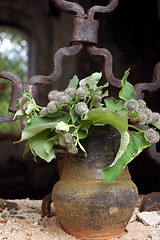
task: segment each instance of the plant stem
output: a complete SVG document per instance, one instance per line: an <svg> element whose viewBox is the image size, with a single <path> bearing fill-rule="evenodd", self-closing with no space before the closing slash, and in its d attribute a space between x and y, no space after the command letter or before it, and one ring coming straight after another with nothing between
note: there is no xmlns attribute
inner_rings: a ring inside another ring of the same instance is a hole
<svg viewBox="0 0 160 240"><path fill-rule="evenodd" d="M63 114L67 115L69 114L61 110L59 110L57 111Z"/></svg>
<svg viewBox="0 0 160 240"><path fill-rule="evenodd" d="M144 131L140 129L135 126L131 125L129 125L127 126L135 129L140 132L142 132Z"/></svg>

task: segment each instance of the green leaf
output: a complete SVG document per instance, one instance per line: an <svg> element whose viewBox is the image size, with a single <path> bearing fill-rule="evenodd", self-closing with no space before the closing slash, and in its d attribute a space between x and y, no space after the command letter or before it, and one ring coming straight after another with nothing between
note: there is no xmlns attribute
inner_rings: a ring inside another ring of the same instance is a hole
<svg viewBox="0 0 160 240"><path fill-rule="evenodd" d="M97 85L102 76L102 72L98 73L100 72L96 72L92 74L92 75L85 78L80 81L79 84L80 86L88 84L90 89L95 89L95 88Z"/></svg>
<svg viewBox="0 0 160 240"><path fill-rule="evenodd" d="M55 129L56 127L57 130L64 131L68 132L69 130L69 125L62 121L61 121L56 125Z"/></svg>
<svg viewBox="0 0 160 240"><path fill-rule="evenodd" d="M49 141L47 140L44 144L44 148L47 154L50 154L51 150L52 151L54 144L54 142L53 141Z"/></svg>
<svg viewBox="0 0 160 240"><path fill-rule="evenodd" d="M85 156L87 156L87 153L82 144L78 141L78 144L80 148L84 153Z"/></svg>
<svg viewBox="0 0 160 240"><path fill-rule="evenodd" d="M104 104L103 104L99 102L93 102L93 106L96 108L102 108Z"/></svg>
<svg viewBox="0 0 160 240"><path fill-rule="evenodd" d="M35 156L35 154L41 158L49 162L53 159L55 158L55 154L53 148L53 143L48 141L47 141L49 137L50 133L49 129L44 131L39 133L28 140L28 141L30 148L34 154Z"/></svg>
<svg viewBox="0 0 160 240"><path fill-rule="evenodd" d="M109 93L107 89L102 95L102 97L108 97Z"/></svg>
<svg viewBox="0 0 160 240"><path fill-rule="evenodd" d="M70 78L69 84L67 88L77 88L79 80L77 76L75 75L71 80Z"/></svg>
<svg viewBox="0 0 160 240"><path fill-rule="evenodd" d="M123 154L125 151L130 141L130 136L127 130L126 132L122 133L121 136L120 146L115 158L113 162L110 166L110 167L116 164L117 162Z"/></svg>
<svg viewBox="0 0 160 240"><path fill-rule="evenodd" d="M27 110L24 112L29 115L34 109L35 111L36 105L36 104L32 102L30 102L27 106Z"/></svg>
<svg viewBox="0 0 160 240"><path fill-rule="evenodd" d="M160 124L158 125L153 125L158 129L160 129Z"/></svg>
<svg viewBox="0 0 160 240"><path fill-rule="evenodd" d="M24 93L29 93L31 96L31 93L26 89L24 89Z"/></svg>
<svg viewBox="0 0 160 240"><path fill-rule="evenodd" d="M73 105L70 110L70 116L73 124L78 120L79 116L76 112L75 109L75 105Z"/></svg>
<svg viewBox="0 0 160 240"><path fill-rule="evenodd" d="M88 133L88 128L89 130L90 124L88 123L84 124L78 131L78 137L79 139L83 139L87 137Z"/></svg>
<svg viewBox="0 0 160 240"><path fill-rule="evenodd" d="M137 94L136 93L133 86L132 86L127 80L129 73L130 69L128 69L125 73L122 79L122 88L120 92L119 93L119 97L124 100L127 101L130 99L135 99Z"/></svg>
<svg viewBox="0 0 160 240"><path fill-rule="evenodd" d="M117 100L113 97L108 98L104 99L105 104L107 108L110 108L108 109L112 112L116 112L121 110L124 109L124 104L122 100Z"/></svg>
<svg viewBox="0 0 160 240"><path fill-rule="evenodd" d="M21 139L17 142L20 142L28 139L45 130L46 129L54 129L57 124L57 122L53 122L53 119L51 118L43 118L36 116L26 125L27 126L23 129Z"/></svg>
<svg viewBox="0 0 160 240"><path fill-rule="evenodd" d="M25 148L23 153L23 157L30 151L30 147L28 141L27 141L25 145Z"/></svg>
<svg viewBox="0 0 160 240"><path fill-rule="evenodd" d="M93 92L94 93L98 92L98 91L103 89L104 88L108 87L109 83L108 82L106 83L102 86L97 87ZM108 92L108 91L107 90L107 92Z"/></svg>
<svg viewBox="0 0 160 240"><path fill-rule="evenodd" d="M126 111L121 111L114 113L112 113L109 109L103 108L97 108L90 110L85 116L85 120L89 120L93 124L109 124L114 126L120 133L120 134L126 131L127 131L128 127L128 115Z"/></svg>
<svg viewBox="0 0 160 240"><path fill-rule="evenodd" d="M14 106L17 107L19 106L18 98L15 102Z"/></svg>
<svg viewBox="0 0 160 240"><path fill-rule="evenodd" d="M19 109L15 114L13 120L18 116L24 116L25 114L25 112L23 110Z"/></svg>
<svg viewBox="0 0 160 240"><path fill-rule="evenodd" d="M108 167L102 170L103 181L104 183L108 183L112 181L122 172L126 165L130 162L146 148L151 145L150 142L149 142L145 139L144 134L143 132L135 132L133 131L129 133L130 135L130 141L126 149L122 155L119 153L116 154L120 156L116 156L116 160ZM120 144L123 145L123 143Z"/></svg>

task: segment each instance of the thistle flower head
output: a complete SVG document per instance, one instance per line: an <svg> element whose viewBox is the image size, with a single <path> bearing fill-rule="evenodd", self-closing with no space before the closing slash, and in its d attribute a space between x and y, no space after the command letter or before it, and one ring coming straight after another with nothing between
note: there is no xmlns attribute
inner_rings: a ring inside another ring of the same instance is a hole
<svg viewBox="0 0 160 240"><path fill-rule="evenodd" d="M146 123L144 124L150 124L152 121L153 115L152 111L148 108L145 108L141 110L142 113L146 115L147 119L146 118Z"/></svg>
<svg viewBox="0 0 160 240"><path fill-rule="evenodd" d="M82 86L78 88L76 92L76 93L79 97L81 99L85 99L83 98L87 97L88 93L88 88L84 86Z"/></svg>
<svg viewBox="0 0 160 240"><path fill-rule="evenodd" d="M152 124L155 125L159 125L160 123L160 114L156 112L153 112L152 119Z"/></svg>
<svg viewBox="0 0 160 240"><path fill-rule="evenodd" d="M135 99L131 99L127 101L124 103L125 110L126 109L128 112L133 113L138 110L138 103Z"/></svg>
<svg viewBox="0 0 160 240"><path fill-rule="evenodd" d="M48 113L55 113L57 111L55 101L50 101L47 106L46 108Z"/></svg>
<svg viewBox="0 0 160 240"><path fill-rule="evenodd" d="M102 96L98 94L94 94L93 97L94 101L99 102L103 101L102 100Z"/></svg>
<svg viewBox="0 0 160 240"><path fill-rule="evenodd" d="M76 89L74 88L66 88L64 92L73 98L76 96Z"/></svg>
<svg viewBox="0 0 160 240"><path fill-rule="evenodd" d="M69 144L68 147L68 152L72 154L77 154L78 152L78 148L73 144Z"/></svg>
<svg viewBox="0 0 160 240"><path fill-rule="evenodd" d="M78 151L78 150L74 145L76 141L74 137L69 133L58 133L60 134L59 137L59 143L61 146L66 147L68 148L68 152L76 154Z"/></svg>
<svg viewBox="0 0 160 240"><path fill-rule="evenodd" d="M63 133L59 135L59 144L64 147L68 146L67 145L65 137L65 133L64 135Z"/></svg>
<svg viewBox="0 0 160 240"><path fill-rule="evenodd" d="M56 100L57 96L57 92L58 93L60 92L57 90L53 90L49 92L48 97L49 101L51 101Z"/></svg>
<svg viewBox="0 0 160 240"><path fill-rule="evenodd" d="M149 128L149 129L145 131L145 138L151 143L155 143L159 142L160 138L159 133L155 130L153 128Z"/></svg>
<svg viewBox="0 0 160 240"><path fill-rule="evenodd" d="M64 135L66 143L69 144L73 144L77 141L76 140L70 133L67 133Z"/></svg>
<svg viewBox="0 0 160 240"><path fill-rule="evenodd" d="M139 112L138 115L138 120L140 125L142 125L146 124L147 120L147 115L145 113L141 112Z"/></svg>
<svg viewBox="0 0 160 240"><path fill-rule="evenodd" d="M138 106L139 110L146 107L146 102L143 100L138 100Z"/></svg>
<svg viewBox="0 0 160 240"><path fill-rule="evenodd" d="M57 99L57 103L62 106L66 106L69 101L72 101L72 97L67 94L63 93L64 94L59 95Z"/></svg>
<svg viewBox="0 0 160 240"><path fill-rule="evenodd" d="M83 102L79 102L76 106L75 109L76 113L81 116L83 116L83 115L88 113L89 110L87 104Z"/></svg>

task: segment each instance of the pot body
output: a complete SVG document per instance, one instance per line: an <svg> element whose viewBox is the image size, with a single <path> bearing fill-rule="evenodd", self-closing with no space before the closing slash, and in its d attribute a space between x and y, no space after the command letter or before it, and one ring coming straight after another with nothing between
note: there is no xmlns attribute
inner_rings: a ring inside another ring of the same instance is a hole
<svg viewBox="0 0 160 240"><path fill-rule="evenodd" d="M120 135L116 129L108 125L104 127L92 127L87 138L81 142L87 151L88 155L85 158L82 152L75 155L67 155L65 162L64 167L60 181L53 186L52 197L59 221L66 232L80 239L105 239L117 236L123 233L128 222L135 208L138 197L138 192L135 185L131 180L127 167L112 183L102 184L102 169L110 165L113 161L119 148L120 140Z"/></svg>

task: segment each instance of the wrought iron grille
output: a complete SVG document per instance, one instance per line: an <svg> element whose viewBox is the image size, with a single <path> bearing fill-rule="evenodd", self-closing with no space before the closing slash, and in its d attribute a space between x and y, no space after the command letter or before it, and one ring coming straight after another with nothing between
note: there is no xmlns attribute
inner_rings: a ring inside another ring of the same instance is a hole
<svg viewBox="0 0 160 240"><path fill-rule="evenodd" d="M3 71L0 72L0 77L6 79L10 80L12 83L12 89L10 102L9 107L9 111L13 113L11 116L0 116L0 122L8 122L13 121L13 117L14 113L17 109L14 105L15 100L21 97L24 89L27 89L31 91L34 97L37 96L37 84L47 84L58 79L61 74L62 70L62 58L65 56L69 56L76 55L83 48L85 49L86 53L94 57L100 57L102 60L102 67L103 77L113 86L120 88L122 84L120 79L115 78L112 69L112 55L108 49L100 48L98 46L98 42L97 38L99 23L94 17L96 13L109 13L115 9L118 4L118 0L110 0L106 2L109 4L102 6L92 6L86 13L82 6L77 3L63 0L53 0L54 3L59 9L68 13L73 14L73 31L72 36L69 47L65 47L58 49L54 56L53 63L53 69L51 74L47 76L39 75L31 77L28 81L24 84L19 76L11 72ZM135 89L137 93L138 99L144 99L144 91L148 91L150 92L157 91L160 87L160 62L154 67L153 78L150 83L139 83L135 85ZM149 153L151 157L157 160L160 160L160 153L156 151L156 146L153 144L149 149Z"/></svg>
<svg viewBox="0 0 160 240"><path fill-rule="evenodd" d="M26 35L22 32L16 29L10 27L2 26L0 28L0 57L1 55L0 64L0 68L4 70L13 72L21 77L25 83L28 73L28 40ZM8 112L9 102L11 93L11 89L12 85L10 81L5 81L1 77L0 82L0 115L6 115ZM15 122L11 124L7 123L4 123L0 124L0 132L16 132L17 130L17 123Z"/></svg>

